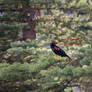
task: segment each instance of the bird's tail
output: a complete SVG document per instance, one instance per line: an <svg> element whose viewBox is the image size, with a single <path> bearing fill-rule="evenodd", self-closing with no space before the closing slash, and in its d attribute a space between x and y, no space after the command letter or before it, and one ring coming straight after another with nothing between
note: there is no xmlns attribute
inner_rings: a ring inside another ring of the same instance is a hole
<svg viewBox="0 0 92 92"><path fill-rule="evenodd" d="M67 54L67 58L68 57L71 62L72 60Z"/></svg>

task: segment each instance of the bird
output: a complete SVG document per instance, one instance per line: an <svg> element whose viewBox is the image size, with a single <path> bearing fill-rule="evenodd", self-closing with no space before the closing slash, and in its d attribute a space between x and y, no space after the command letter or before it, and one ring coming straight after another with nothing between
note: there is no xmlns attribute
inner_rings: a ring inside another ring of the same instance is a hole
<svg viewBox="0 0 92 92"><path fill-rule="evenodd" d="M66 52L59 47L55 45L58 43L52 42L51 44L50 42L50 47L55 54L60 56L63 57L68 57L70 61L71 60L73 60L65 53Z"/></svg>

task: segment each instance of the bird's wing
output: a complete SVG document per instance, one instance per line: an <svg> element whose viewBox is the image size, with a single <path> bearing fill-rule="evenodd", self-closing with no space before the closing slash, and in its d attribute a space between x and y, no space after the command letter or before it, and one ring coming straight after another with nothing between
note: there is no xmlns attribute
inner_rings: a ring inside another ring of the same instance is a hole
<svg viewBox="0 0 92 92"><path fill-rule="evenodd" d="M61 49L60 48L60 53L63 53L61 54L66 55L65 51Z"/></svg>
<svg viewBox="0 0 92 92"><path fill-rule="evenodd" d="M57 46L54 46L55 51L56 50L60 50L61 49Z"/></svg>

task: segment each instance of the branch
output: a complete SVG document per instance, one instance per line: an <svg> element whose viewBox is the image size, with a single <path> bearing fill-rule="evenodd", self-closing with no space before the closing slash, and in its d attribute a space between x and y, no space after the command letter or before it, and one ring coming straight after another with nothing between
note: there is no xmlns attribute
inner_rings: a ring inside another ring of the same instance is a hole
<svg viewBox="0 0 92 92"><path fill-rule="evenodd" d="M79 11L77 12L82 11L84 10L76 7L69 7L71 8L64 7L66 8L62 7L44 7L46 8L40 7L32 7L34 8L30 7L30 9L41 10L47 10L45 9L50 10L52 10L50 9L55 10L53 9L60 10L58 9L66 11L70 10L70 11L72 10ZM18 9L11 9L13 8L9 9L6 7L6 9L0 9L0 11L4 11L2 12L6 11L10 11L9 12L11 11L16 12L23 12L24 10L24 8ZM86 12L90 12L88 13L92 14L91 12L92 10L90 8L89 11ZM0 8L1 8L1 7L0 6Z"/></svg>
<svg viewBox="0 0 92 92"><path fill-rule="evenodd" d="M63 62L59 60L51 63L47 66L44 68L46 69L53 65L60 62Z"/></svg>

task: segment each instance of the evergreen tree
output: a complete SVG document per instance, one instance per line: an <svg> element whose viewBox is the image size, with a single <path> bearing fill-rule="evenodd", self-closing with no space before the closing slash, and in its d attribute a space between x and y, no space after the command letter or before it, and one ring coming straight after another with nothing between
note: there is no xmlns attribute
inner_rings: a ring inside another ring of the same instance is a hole
<svg viewBox="0 0 92 92"><path fill-rule="evenodd" d="M82 90L80 91L90 92L90 88L88 87L86 88L87 84L89 87L91 83L92 66L91 65L92 59L91 57L92 43L91 39L92 35L92 28L91 23L92 25L91 19L92 21L91 12L91 5L92 5L91 1L87 0L74 0L76 1L70 0L54 0L50 1L50 0L45 1L41 0L15 0L17 1L13 0L12 1L8 0L1 0L0 3L0 35L1 51L7 51L3 55L1 59L2 64L0 64L0 82L1 86L0 91L3 92L57 92L69 92L71 91L71 87L78 87ZM57 40L59 44L65 44L65 50L67 50L67 48L70 55L74 59L70 64L66 58L62 58L57 56L53 53L49 47L45 46L53 40ZM75 43L80 44L80 46L73 45ZM68 44L72 43L73 47L66 44L68 43ZM79 40L72 40L70 39L75 39L74 38ZM9 46L10 42L12 42L11 45L10 44ZM14 42L11 41L16 41ZM74 88L72 89L75 90Z"/></svg>

